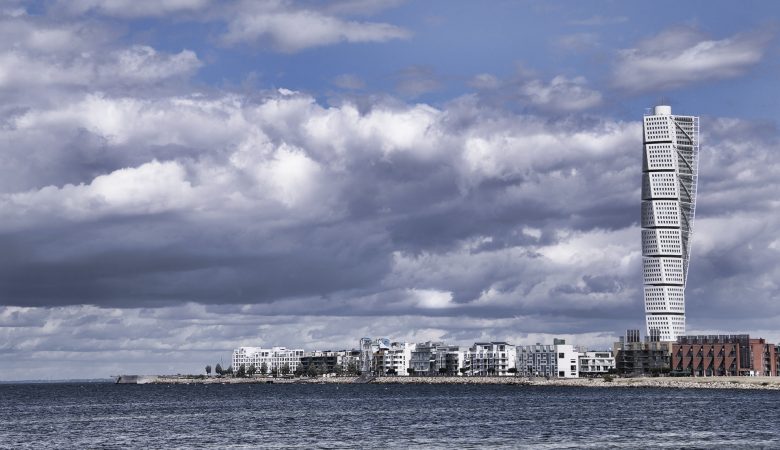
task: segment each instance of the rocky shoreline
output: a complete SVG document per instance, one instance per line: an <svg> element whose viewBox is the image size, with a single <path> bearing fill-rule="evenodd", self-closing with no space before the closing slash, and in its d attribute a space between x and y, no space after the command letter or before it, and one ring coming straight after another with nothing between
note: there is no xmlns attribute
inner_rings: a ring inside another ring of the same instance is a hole
<svg viewBox="0 0 780 450"><path fill-rule="evenodd" d="M511 377L378 377L369 382L375 384L428 384L469 385L486 384L497 385L542 386L645 388L710 389L747 389L780 390L780 377L736 377L656 378L645 377L635 378L613 378L611 382L600 378L554 379ZM117 384L275 384L352 384L361 382L358 377L276 378L266 377L244 378L174 376L151 375L147 376L124 376L118 377Z"/></svg>

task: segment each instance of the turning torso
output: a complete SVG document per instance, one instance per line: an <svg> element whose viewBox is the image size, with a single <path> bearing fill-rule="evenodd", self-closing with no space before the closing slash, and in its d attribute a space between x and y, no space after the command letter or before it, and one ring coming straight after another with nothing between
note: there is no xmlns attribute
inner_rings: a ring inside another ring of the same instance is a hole
<svg viewBox="0 0 780 450"><path fill-rule="evenodd" d="M663 341L671 341L685 334L685 292L690 253L690 240L692 235L695 210L699 146L699 117L672 115L670 105L655 106L653 115L645 115L643 125L643 164L641 213L644 297L647 331L650 336L656 335Z"/></svg>

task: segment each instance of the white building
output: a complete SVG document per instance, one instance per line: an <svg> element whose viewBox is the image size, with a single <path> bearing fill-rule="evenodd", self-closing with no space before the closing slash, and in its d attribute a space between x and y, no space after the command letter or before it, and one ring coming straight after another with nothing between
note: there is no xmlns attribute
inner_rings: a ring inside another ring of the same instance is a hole
<svg viewBox="0 0 780 450"><path fill-rule="evenodd" d="M564 340L556 339L554 345L543 345L538 343L534 345L517 346L516 363L519 375L531 377L566 378L579 378L579 352L571 345L567 345Z"/></svg>
<svg viewBox="0 0 780 450"><path fill-rule="evenodd" d="M685 307L684 296L690 256L690 240L692 235L696 200L699 146L699 118L694 116L682 116L672 115L670 106L660 105L655 107L653 115L645 115L643 125L643 169L641 214L644 294L647 335L658 334L661 341L674 341L679 336L685 334Z"/></svg>
<svg viewBox="0 0 780 450"><path fill-rule="evenodd" d="M609 373L616 369L615 359L613 355L610 351L588 351L579 354L579 373L581 377L588 377L597 376Z"/></svg>
<svg viewBox="0 0 780 450"><path fill-rule="evenodd" d="M286 364L290 374L294 373L300 363L300 358L304 356L304 349L288 349L284 347L263 348L259 347L241 347L234 349L232 357L232 366L235 372L243 365L246 371L252 364L259 375L263 364L265 362L269 374L274 371L280 372Z"/></svg>
<svg viewBox="0 0 780 450"><path fill-rule="evenodd" d="M505 342L476 342L469 350L468 354L469 362L468 360L469 375L474 376L503 376L514 375L508 370L516 367L516 355L515 346L509 344Z"/></svg>
<svg viewBox="0 0 780 450"><path fill-rule="evenodd" d="M415 344L403 342L393 342L386 346L380 345L374 355L373 372L378 375L392 375L407 376L411 361L412 352L415 348Z"/></svg>
<svg viewBox="0 0 780 450"><path fill-rule="evenodd" d="M441 346L437 348L435 355L435 368L438 373L451 376L456 375L464 375L469 370L463 370L471 368L469 359L470 349L466 347L454 346Z"/></svg>

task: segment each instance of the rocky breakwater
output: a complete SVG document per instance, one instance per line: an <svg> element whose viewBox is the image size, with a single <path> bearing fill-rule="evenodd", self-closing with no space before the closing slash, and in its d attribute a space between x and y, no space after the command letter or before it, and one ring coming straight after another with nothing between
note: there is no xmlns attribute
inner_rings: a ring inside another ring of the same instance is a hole
<svg viewBox="0 0 780 450"><path fill-rule="evenodd" d="M757 389L780 390L780 377L719 377L697 378L653 378L649 377L633 378L612 378L609 382L603 378L553 379L514 377L380 377L371 382L378 384L483 384L530 386L604 387L613 388L666 388L689 389Z"/></svg>

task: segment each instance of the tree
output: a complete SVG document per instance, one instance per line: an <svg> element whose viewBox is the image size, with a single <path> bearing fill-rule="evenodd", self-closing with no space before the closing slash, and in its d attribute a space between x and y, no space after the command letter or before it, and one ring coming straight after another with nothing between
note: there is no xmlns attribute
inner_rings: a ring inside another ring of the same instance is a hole
<svg viewBox="0 0 780 450"><path fill-rule="evenodd" d="M290 368L289 363L285 363L281 368L281 374L286 376L287 375L290 373Z"/></svg>
<svg viewBox="0 0 780 450"><path fill-rule="evenodd" d="M516 367L512 367L508 369L509 374L510 373L514 375L512 376L517 376L515 375L519 372L518 371Z"/></svg>
<svg viewBox="0 0 780 450"><path fill-rule="evenodd" d="M227 374L232 375L234 374L234 370L232 366L233 365L229 366L225 372Z"/></svg>
<svg viewBox="0 0 780 450"><path fill-rule="evenodd" d="M416 372L414 368L407 368L407 372L409 376L415 376L415 372Z"/></svg>
<svg viewBox="0 0 780 450"><path fill-rule="evenodd" d="M318 373L321 374L325 374L329 372L326 362L323 361L319 364L318 369Z"/></svg>
<svg viewBox="0 0 780 450"><path fill-rule="evenodd" d="M205 367L205 371L207 375L210 375L212 370L212 369L210 365L208 365Z"/></svg>
<svg viewBox="0 0 780 450"><path fill-rule="evenodd" d="M222 364L217 363L215 367L215 373L221 376L222 375L224 374L224 371L221 365Z"/></svg>
<svg viewBox="0 0 780 450"><path fill-rule="evenodd" d="M347 373L350 375L358 375L359 371L358 364L355 360L350 360L347 365Z"/></svg>
<svg viewBox="0 0 780 450"><path fill-rule="evenodd" d="M238 369L236 375L236 377L240 378L244 378L246 376L246 372L245 365L243 364L241 364Z"/></svg>
<svg viewBox="0 0 780 450"><path fill-rule="evenodd" d="M298 377L302 376L304 372L303 366L304 365L300 364L298 366L297 364L294 374L297 378Z"/></svg>
<svg viewBox="0 0 780 450"><path fill-rule="evenodd" d="M339 376L343 375L344 371L344 369L343 365L339 364L336 364L334 367L334 372L335 372L337 376Z"/></svg>
<svg viewBox="0 0 780 450"><path fill-rule="evenodd" d="M275 365L271 370L271 376L275 378L276 376L277 378L278 370L276 366Z"/></svg>
<svg viewBox="0 0 780 450"><path fill-rule="evenodd" d="M462 376L465 376L469 370L469 368L465 367L463 367L459 369L459 370Z"/></svg>
<svg viewBox="0 0 780 450"><path fill-rule="evenodd" d="M391 368L386 371L387 376L388 375L396 375L397 373L397 371L393 368Z"/></svg>
<svg viewBox="0 0 780 450"><path fill-rule="evenodd" d="M316 366L312 363L310 362L307 367L306 371L306 375L310 377L315 377L317 374L317 370Z"/></svg>
<svg viewBox="0 0 780 450"><path fill-rule="evenodd" d="M248 370L246 372L249 377L255 376L254 375L256 372L256 368L254 364L252 364L246 369Z"/></svg>
<svg viewBox="0 0 780 450"><path fill-rule="evenodd" d="M447 369L446 367L442 367L438 369L439 374L443 376L447 374Z"/></svg>
<svg viewBox="0 0 780 450"><path fill-rule="evenodd" d="M260 367L260 374L264 376L268 373L268 366L266 362L262 362L261 366Z"/></svg>

